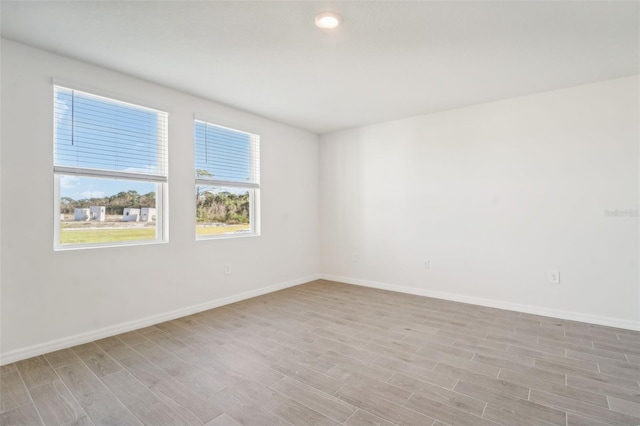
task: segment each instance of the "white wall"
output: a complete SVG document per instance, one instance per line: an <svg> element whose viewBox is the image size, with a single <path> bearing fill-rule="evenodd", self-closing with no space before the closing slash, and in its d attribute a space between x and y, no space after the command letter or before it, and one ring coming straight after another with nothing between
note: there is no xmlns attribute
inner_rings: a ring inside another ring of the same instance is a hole
<svg viewBox="0 0 640 426"><path fill-rule="evenodd" d="M1 72L0 247L0 364L210 306L315 278L320 271L327 277L355 283L635 328L640 323L639 258L640 228L637 217L604 217L607 209L639 209L639 82L637 76L338 132L321 138L320 146L315 135L224 106L103 69L3 40ZM170 240L169 244L53 252L53 221L41 218L42 204L53 206L52 146L52 77L144 104L170 110ZM262 237L195 242L194 235L192 114L262 135ZM560 286L547 283L548 269L559 269L562 280ZM223 276L223 264L232 263L233 275ZM425 258L431 261L431 270L422 268ZM352 252L358 252L358 262L351 262ZM17 205L22 214L10 214Z"/></svg>
<svg viewBox="0 0 640 426"><path fill-rule="evenodd" d="M635 328L640 328L639 257L639 217L605 217L605 209L639 209L639 77L625 78L358 128L320 137L320 199L322 272L329 278L500 307ZM549 269L559 269L562 283L554 286L546 280ZM431 269L422 268L425 258L431 261ZM352 252L358 252L358 262L352 262Z"/></svg>
<svg viewBox="0 0 640 426"><path fill-rule="evenodd" d="M288 285L314 279L319 272L318 229L318 143L317 136L240 111L100 68L2 40L2 117L1 210L2 226L1 323L2 363L60 347L156 319L174 311L184 314L184 309L200 304L224 302L270 286ZM166 108L169 112L169 198L170 242L166 244L53 252L53 215L43 217L41 211L53 205L52 77L151 106ZM195 241L193 113L221 124L261 134L261 237L228 240ZM232 263L232 276L223 276L225 262Z"/></svg>

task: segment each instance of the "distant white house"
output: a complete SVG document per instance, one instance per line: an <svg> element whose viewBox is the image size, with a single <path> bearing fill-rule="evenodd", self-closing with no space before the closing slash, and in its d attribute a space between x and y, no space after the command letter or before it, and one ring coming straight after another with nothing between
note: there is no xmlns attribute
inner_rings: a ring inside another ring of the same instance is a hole
<svg viewBox="0 0 640 426"><path fill-rule="evenodd" d="M149 222L156 221L156 208L141 208L141 214L140 221L145 222Z"/></svg>
<svg viewBox="0 0 640 426"><path fill-rule="evenodd" d="M132 221L136 222L140 221L140 209L138 208L124 208L123 215L123 221L127 222Z"/></svg>
<svg viewBox="0 0 640 426"><path fill-rule="evenodd" d="M106 215L106 210L105 206L90 206L90 220L94 221L98 221L102 222L105 221Z"/></svg>
<svg viewBox="0 0 640 426"><path fill-rule="evenodd" d="M88 208L75 208L74 211L74 221L86 221L90 220L90 209Z"/></svg>

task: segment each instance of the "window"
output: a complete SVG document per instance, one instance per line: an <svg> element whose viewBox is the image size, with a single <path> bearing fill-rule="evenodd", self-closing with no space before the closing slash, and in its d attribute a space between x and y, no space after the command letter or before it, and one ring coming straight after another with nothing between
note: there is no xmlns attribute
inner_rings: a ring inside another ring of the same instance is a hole
<svg viewBox="0 0 640 426"><path fill-rule="evenodd" d="M259 235L259 197L260 181L259 136L253 134L195 120L195 174L196 238L229 237L248 235Z"/></svg>
<svg viewBox="0 0 640 426"><path fill-rule="evenodd" d="M54 86L54 137L55 223L54 248L60 249L78 246L91 246L133 244L143 242L158 242L167 239L164 220L164 202L167 190L167 136L168 114L163 112L106 98L59 86Z"/></svg>

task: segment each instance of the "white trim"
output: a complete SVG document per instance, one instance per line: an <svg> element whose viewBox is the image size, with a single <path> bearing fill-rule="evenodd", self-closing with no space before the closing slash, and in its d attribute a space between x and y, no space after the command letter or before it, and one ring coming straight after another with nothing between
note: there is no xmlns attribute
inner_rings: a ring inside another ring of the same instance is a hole
<svg viewBox="0 0 640 426"><path fill-rule="evenodd" d="M151 316L66 337L0 354L0 366L32 357L90 342L99 339L108 337L160 323L229 304L259 296L306 283L319 279L321 275L311 275L297 279L221 298L160 314Z"/></svg>
<svg viewBox="0 0 640 426"><path fill-rule="evenodd" d="M54 216L53 220L54 228L54 251L57 247L61 246L60 241L60 222L61 218L60 207L60 175L54 173L54 186L53 190L54 198L54 205L53 212Z"/></svg>
<svg viewBox="0 0 640 426"><path fill-rule="evenodd" d="M214 235L196 235L196 241L217 240L228 239L245 238L260 237L260 235L252 232L240 232L238 233L230 233Z"/></svg>
<svg viewBox="0 0 640 426"><path fill-rule="evenodd" d="M256 136L260 137L260 132L255 131L251 130L238 130L239 127L245 128L247 123L241 123L234 120L230 120L223 118L220 116L215 117L215 119L210 119L203 115L195 113L193 115L194 125L196 121L215 126L229 130L247 134L251 136ZM194 129L195 131L195 124Z"/></svg>
<svg viewBox="0 0 640 426"><path fill-rule="evenodd" d="M76 250L81 250L100 249L129 246L140 246L162 244L168 244L168 241L164 241L157 239L151 239L149 240L134 240L119 242L90 243L68 244L60 244L54 245L54 252L62 252ZM56 241L59 241L60 236L58 228L58 233ZM158 229L156 226L156 236L158 233Z"/></svg>
<svg viewBox="0 0 640 426"><path fill-rule="evenodd" d="M156 198L156 241L167 243L169 242L169 185L168 181L163 183L157 183Z"/></svg>
<svg viewBox="0 0 640 426"><path fill-rule="evenodd" d="M209 125L231 131L245 134L249 136L253 139L254 137L258 137L259 139L259 135L244 130L240 130L236 128L226 126L217 124L211 121L207 121L202 119L200 119L196 116L194 116L194 121L196 121L206 125Z"/></svg>
<svg viewBox="0 0 640 426"><path fill-rule="evenodd" d="M55 77L51 77L51 81L52 87L58 86L64 89L72 90L84 93L93 96L116 101L153 111L166 114L171 115L170 109L162 106L155 105L151 102L144 100L131 97L128 93L106 89L100 86L96 86L92 84L86 84L78 82L70 82L63 79L59 79Z"/></svg>
<svg viewBox="0 0 640 426"><path fill-rule="evenodd" d="M239 182L231 181L218 180L208 179L196 178L196 185L204 186L225 187L243 188L252 189L259 189L260 185L256 183Z"/></svg>
<svg viewBox="0 0 640 426"><path fill-rule="evenodd" d="M54 173L56 174L73 175L100 178L139 181L150 182L161 182L165 183L169 180L166 175L149 174L119 171L96 169L78 167L58 166L54 166Z"/></svg>
<svg viewBox="0 0 640 426"><path fill-rule="evenodd" d="M640 322L611 317L601 316L521 304L514 303L492 299L488 299L451 293L435 291L424 289L396 285L352 278L325 274L320 274L321 279L355 285L415 295L428 297L494 308L562 319L637 331L640 331Z"/></svg>
<svg viewBox="0 0 640 426"><path fill-rule="evenodd" d="M261 216L260 199L260 188L258 188L250 191L250 222L252 234L256 236L260 236L261 232L261 224L260 220Z"/></svg>

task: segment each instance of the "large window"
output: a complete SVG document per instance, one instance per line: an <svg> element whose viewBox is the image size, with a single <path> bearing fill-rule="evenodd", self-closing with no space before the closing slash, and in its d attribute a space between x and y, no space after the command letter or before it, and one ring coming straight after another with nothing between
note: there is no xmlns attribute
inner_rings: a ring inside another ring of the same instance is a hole
<svg viewBox="0 0 640 426"><path fill-rule="evenodd" d="M195 174L196 234L197 238L229 237L259 234L259 197L260 179L259 136L249 133L195 120Z"/></svg>
<svg viewBox="0 0 640 426"><path fill-rule="evenodd" d="M56 195L55 200L55 227L54 246L59 249L80 246L95 246L160 241L166 240L166 225L163 220L167 187L167 113L59 86L54 86L54 170Z"/></svg>

